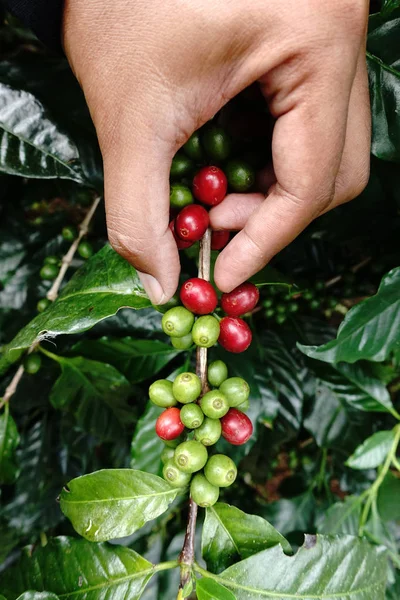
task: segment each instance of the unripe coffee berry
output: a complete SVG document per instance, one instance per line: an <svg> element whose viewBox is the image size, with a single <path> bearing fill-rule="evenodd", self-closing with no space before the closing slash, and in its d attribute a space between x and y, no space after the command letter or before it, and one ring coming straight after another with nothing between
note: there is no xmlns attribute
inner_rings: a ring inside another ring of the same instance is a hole
<svg viewBox="0 0 400 600"><path fill-rule="evenodd" d="M40 313L47 309L50 306L51 302L51 301L46 298L41 298L38 302L36 307L38 312Z"/></svg>
<svg viewBox="0 0 400 600"><path fill-rule="evenodd" d="M218 387L227 379L228 375L228 369L226 364L221 360L217 360L210 363L208 367L208 371L207 374L210 385L214 387Z"/></svg>
<svg viewBox="0 0 400 600"><path fill-rule="evenodd" d="M29 374L35 374L40 370L42 362L41 356L38 354L31 354L27 356L26 356L23 362L24 370Z"/></svg>
<svg viewBox="0 0 400 600"><path fill-rule="evenodd" d="M187 280L182 286L180 292L180 298L184 306L193 313L199 315L205 315L214 311L218 303L218 298L215 290L211 283L199 277Z"/></svg>
<svg viewBox="0 0 400 600"><path fill-rule="evenodd" d="M205 467L204 473L208 481L213 485L217 487L228 487L235 481L237 474L237 469L233 461L228 456L221 454L217 454L210 457Z"/></svg>
<svg viewBox="0 0 400 600"><path fill-rule="evenodd" d="M255 173L253 168L246 162L239 160L231 160L226 166L226 173L229 185L232 190L236 192L246 192L253 186L255 179Z"/></svg>
<svg viewBox="0 0 400 600"><path fill-rule="evenodd" d="M250 346L252 339L252 334L250 329L246 322L239 318L229 317L224 317L220 322L220 333L218 341L223 348L230 352L237 353L243 352Z"/></svg>
<svg viewBox="0 0 400 600"><path fill-rule="evenodd" d="M185 241L179 238L176 233L175 228L175 220L173 220L169 223L169 227L173 235L178 248L178 250L182 250L188 248L192 246L194 242L189 241Z"/></svg>
<svg viewBox="0 0 400 600"><path fill-rule="evenodd" d="M47 264L47 263L42 266L42 267L40 271L40 275L41 279L46 280L53 280L57 277L59 270L57 266L52 264Z"/></svg>
<svg viewBox="0 0 400 600"><path fill-rule="evenodd" d="M195 176L193 180L193 194L198 201L209 206L215 206L222 202L226 195L227 189L227 179L222 170L214 166L205 166Z"/></svg>
<svg viewBox="0 0 400 600"><path fill-rule="evenodd" d="M222 428L220 420L218 419L205 418L202 424L199 428L195 429L194 434L196 440L200 442L205 446L209 446L213 445L218 441L221 436Z"/></svg>
<svg viewBox="0 0 400 600"><path fill-rule="evenodd" d="M225 416L221 419L222 431L222 436L229 442L234 445L241 445L247 442L250 438L253 432L253 426L251 420L242 412L232 407Z"/></svg>
<svg viewBox="0 0 400 600"><path fill-rule="evenodd" d="M200 205L193 204L185 207L180 211L175 220L175 234L181 239L188 242L195 242L200 240L203 236L209 225L209 216L207 211Z"/></svg>
<svg viewBox="0 0 400 600"><path fill-rule="evenodd" d="M57 256L53 255L49 255L51 256L47 256L44 260L44 264L59 265L60 261L60 260Z"/></svg>
<svg viewBox="0 0 400 600"><path fill-rule="evenodd" d="M201 426L204 420L204 414L199 405L194 403L189 403L191 404L184 405L181 409L180 417L182 422L187 428L191 429L195 429Z"/></svg>
<svg viewBox="0 0 400 600"><path fill-rule="evenodd" d="M187 335L191 332L194 322L194 315L184 307L174 307L165 313L162 318L162 328L164 332L171 337L182 337Z"/></svg>
<svg viewBox="0 0 400 600"><path fill-rule="evenodd" d="M62 236L64 240L69 242L73 242L77 236L77 232L75 228L71 226L65 226L62 230Z"/></svg>
<svg viewBox="0 0 400 600"><path fill-rule="evenodd" d="M201 144L200 135L199 131L195 131L192 135L187 142L183 145L183 150L188 157L195 161L199 161L202 160L204 153Z"/></svg>
<svg viewBox="0 0 400 600"><path fill-rule="evenodd" d="M85 260L90 258L93 254L94 253L92 245L88 242L84 240L79 245L77 250L79 255Z"/></svg>
<svg viewBox="0 0 400 600"><path fill-rule="evenodd" d="M238 317L253 310L259 301L259 292L257 287L253 284L249 282L245 282L234 289L231 292L222 294L221 301L221 306L224 312L229 316Z"/></svg>
<svg viewBox="0 0 400 600"><path fill-rule="evenodd" d="M229 240L230 236L230 232L225 230L221 230L217 231L213 231L212 233L211 240L211 249L216 251L220 250L226 246Z"/></svg>
<svg viewBox="0 0 400 600"><path fill-rule="evenodd" d="M180 179L184 177L189 175L192 171L194 166L192 160L187 156L181 152L179 152L173 157L170 169L170 175L171 179Z"/></svg>
<svg viewBox="0 0 400 600"><path fill-rule="evenodd" d="M165 464L163 468L163 478L167 481L174 487L184 487L188 485L191 479L191 473L186 473L179 469L175 464L174 459L169 459Z"/></svg>
<svg viewBox="0 0 400 600"><path fill-rule="evenodd" d="M186 206L192 204L194 200L191 190L186 186L178 184L172 184L170 190L170 205L174 208L181 209Z"/></svg>
<svg viewBox="0 0 400 600"><path fill-rule="evenodd" d="M229 135L222 127L211 125L205 129L202 138L203 146L209 157L218 161L223 161L227 159L231 151L231 140Z"/></svg>
<svg viewBox="0 0 400 600"><path fill-rule="evenodd" d="M190 490L190 494L193 501L200 506L205 508L213 506L217 502L219 495L219 488L213 485L208 481L204 475L199 473L194 476L191 483Z"/></svg>
<svg viewBox="0 0 400 600"><path fill-rule="evenodd" d="M179 350L186 350L192 347L194 342L193 341L192 334L190 333L186 335L181 337L171 337L171 343L173 347Z"/></svg>
<svg viewBox="0 0 400 600"><path fill-rule="evenodd" d="M229 407L236 407L245 402L249 398L250 390L248 383L243 379L239 377L233 377L228 379L227 379L222 383L220 387L220 391L225 395L229 403Z"/></svg>
<svg viewBox="0 0 400 600"><path fill-rule="evenodd" d="M228 401L226 397L223 393L218 390L213 390L208 392L201 398L200 402L200 406L204 414L208 417L214 419L219 419L227 413L229 409L229 405Z"/></svg>
<svg viewBox="0 0 400 600"><path fill-rule="evenodd" d="M183 404L187 404L195 401L199 396L201 392L201 383L199 377L194 373L190 372L186 372L178 375L173 383L173 393L175 397L179 402Z"/></svg>
<svg viewBox="0 0 400 600"><path fill-rule="evenodd" d="M173 448L166 446L165 446L161 454L161 460L163 464L164 464L170 460L173 459L175 450Z"/></svg>
<svg viewBox="0 0 400 600"><path fill-rule="evenodd" d="M208 460L208 452L204 445L197 441L192 440L184 442L177 447L175 451L174 460L177 467L182 471L186 473L192 473L201 470Z"/></svg>
<svg viewBox="0 0 400 600"><path fill-rule="evenodd" d="M197 346L208 348L212 347L216 343L219 338L220 332L220 325L217 319L212 316L208 315L206 316L202 316L198 318L193 326L192 333L193 338L194 342Z"/></svg>
<svg viewBox="0 0 400 600"><path fill-rule="evenodd" d="M157 419L155 429L157 434L161 439L166 440L173 440L177 438L182 434L184 430L184 426L180 419L180 411L177 407L172 407L167 409L161 413Z"/></svg>
<svg viewBox="0 0 400 600"><path fill-rule="evenodd" d="M149 397L152 403L158 406L165 408L171 407L176 405L177 401L173 394L173 386L172 382L165 379L161 379L163 380L158 380L151 384L149 388Z"/></svg>

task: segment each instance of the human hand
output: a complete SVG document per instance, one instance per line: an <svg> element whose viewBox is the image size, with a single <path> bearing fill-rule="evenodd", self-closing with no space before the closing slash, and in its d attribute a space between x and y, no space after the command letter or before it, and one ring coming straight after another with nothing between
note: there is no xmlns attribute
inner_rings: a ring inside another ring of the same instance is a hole
<svg viewBox="0 0 400 600"><path fill-rule="evenodd" d="M169 171L172 157L194 131L210 119L229 100L254 81L259 81L272 115L276 118L272 146L273 167L267 174L268 196L231 194L209 214L213 228L242 229L218 256L214 273L217 286L223 291L229 291L259 270L321 213L353 198L365 187L369 173L370 122L365 50L368 4L366 0L299 0L265 0L220 2L171 0L117 0L105 3L100 0L66 0L64 11L64 46L71 65L82 86L95 124L104 161L105 195L109 239L113 247L138 269L147 292L155 305L166 302L177 289L180 266L177 248L169 227Z"/></svg>

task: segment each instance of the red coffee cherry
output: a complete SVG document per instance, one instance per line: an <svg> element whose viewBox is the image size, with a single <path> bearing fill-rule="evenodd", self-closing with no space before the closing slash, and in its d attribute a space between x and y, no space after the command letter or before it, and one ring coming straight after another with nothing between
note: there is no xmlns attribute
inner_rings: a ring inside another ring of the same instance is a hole
<svg viewBox="0 0 400 600"><path fill-rule="evenodd" d="M193 242L189 242L181 240L177 235L175 231L175 220L173 220L169 223L169 227L172 232L178 248L178 250L182 250L183 249L188 248L193 245Z"/></svg>
<svg viewBox="0 0 400 600"><path fill-rule="evenodd" d="M228 231L221 230L219 231L214 231L212 232L211 241L211 249L214 250L220 250L226 246L229 240L230 236L230 232Z"/></svg>
<svg viewBox="0 0 400 600"><path fill-rule="evenodd" d="M205 166L195 176L193 180L193 194L197 200L209 206L216 206L225 198L227 190L227 178L223 171L217 167L213 166Z"/></svg>
<svg viewBox="0 0 400 600"><path fill-rule="evenodd" d="M224 312L229 316L238 317L254 309L258 302L259 298L259 292L257 287L253 284L249 282L245 282L234 289L231 292L222 294L221 301L221 306Z"/></svg>
<svg viewBox="0 0 400 600"><path fill-rule="evenodd" d="M195 242L201 239L209 225L209 216L207 211L201 206L193 204L185 207L180 211L175 220L175 231L178 237L183 240L189 242Z"/></svg>
<svg viewBox="0 0 400 600"><path fill-rule="evenodd" d="M183 432L185 427L184 426L180 419L180 409L175 407L165 409L157 419L155 427L156 433L161 439L169 441L178 438Z"/></svg>
<svg viewBox="0 0 400 600"><path fill-rule="evenodd" d="M210 282L200 278L191 278L184 283L180 291L180 298L184 306L193 313L199 315L205 315L214 311L218 303L218 300L216 292Z"/></svg>
<svg viewBox="0 0 400 600"><path fill-rule="evenodd" d="M250 329L246 322L239 318L229 317L223 317L220 322L220 333L218 341L223 348L230 352L236 353L240 353L246 350L250 346L252 339L252 334Z"/></svg>
<svg viewBox="0 0 400 600"><path fill-rule="evenodd" d="M247 415L235 408L231 408L226 415L221 418L222 432L222 436L233 445L241 445L247 442L250 438L253 432L253 426L251 421Z"/></svg>

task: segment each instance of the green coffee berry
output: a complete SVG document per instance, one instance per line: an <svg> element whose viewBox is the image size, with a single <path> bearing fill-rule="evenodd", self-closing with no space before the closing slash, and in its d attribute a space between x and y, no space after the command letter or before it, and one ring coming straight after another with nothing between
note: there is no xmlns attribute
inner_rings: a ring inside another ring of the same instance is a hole
<svg viewBox="0 0 400 600"><path fill-rule="evenodd" d="M272 308L265 310L265 314L266 318L272 318L275 314L275 310Z"/></svg>
<svg viewBox="0 0 400 600"><path fill-rule="evenodd" d="M208 392L201 398L200 402L200 406L205 415L210 418L215 419L219 419L227 413L229 409L229 403L227 397L219 390L215 390Z"/></svg>
<svg viewBox="0 0 400 600"><path fill-rule="evenodd" d="M289 313L296 313L299 309L299 305L295 302L291 302L287 304L287 309Z"/></svg>
<svg viewBox="0 0 400 600"><path fill-rule="evenodd" d="M26 356L23 362L23 365L26 372L33 375L37 373L40 370L42 362L41 356L38 354L31 354Z"/></svg>
<svg viewBox="0 0 400 600"><path fill-rule="evenodd" d="M40 313L43 312L50 306L51 302L51 301L46 298L41 298L38 302L36 307L38 312Z"/></svg>
<svg viewBox="0 0 400 600"><path fill-rule="evenodd" d="M162 328L165 333L171 337L182 337L188 335L192 329L194 321L194 315L185 308L180 306L172 308L165 313L162 318Z"/></svg>
<svg viewBox="0 0 400 600"><path fill-rule="evenodd" d="M203 423L204 419L204 414L199 405L197 404L192 403L185 405L181 408L180 415L181 422L189 429L195 429L199 427Z"/></svg>
<svg viewBox="0 0 400 600"><path fill-rule="evenodd" d="M167 481L174 487L184 487L188 485L191 479L191 475L190 472L184 472L175 464L174 459L169 459L165 464L163 468L163 478Z"/></svg>
<svg viewBox="0 0 400 600"><path fill-rule="evenodd" d="M149 390L149 397L152 402L156 405L165 408L171 407L176 405L177 401L173 393L173 386L172 382L165 379L161 379L156 381L150 385Z"/></svg>
<svg viewBox="0 0 400 600"><path fill-rule="evenodd" d="M209 315L199 317L193 325L192 334L194 342L197 346L208 348L212 347L217 341L219 336L220 330L220 326L218 321L214 316Z"/></svg>
<svg viewBox="0 0 400 600"><path fill-rule="evenodd" d="M60 261L60 260L57 256L51 255L49 256L47 256L44 260L44 264L59 265Z"/></svg>
<svg viewBox="0 0 400 600"><path fill-rule="evenodd" d="M228 487L235 481L237 474L237 470L235 464L228 456L221 454L217 454L210 457L205 467L204 473L208 481L213 485L219 487Z"/></svg>
<svg viewBox="0 0 400 600"><path fill-rule="evenodd" d="M311 310L317 310L320 308L321 304L320 300L316 299L314 299L309 302L309 306Z"/></svg>
<svg viewBox="0 0 400 600"><path fill-rule="evenodd" d="M166 446L165 446L161 454L161 460L163 463L164 464L173 459L175 451L174 448L173 448Z"/></svg>
<svg viewBox="0 0 400 600"><path fill-rule="evenodd" d="M93 247L89 242L84 240L84 241L80 242L80 243L77 250L79 255L84 259L88 259L92 256L94 252Z"/></svg>
<svg viewBox="0 0 400 600"><path fill-rule="evenodd" d="M209 157L218 161L222 161L227 159L231 151L231 142L230 137L223 128L216 126L208 126L203 134L202 139L203 146Z"/></svg>
<svg viewBox="0 0 400 600"><path fill-rule="evenodd" d="M57 266L49 263L43 265L40 271L40 275L41 279L46 280L53 280L57 277L59 270Z"/></svg>
<svg viewBox="0 0 400 600"><path fill-rule="evenodd" d="M287 316L284 314L278 314L277 316L276 314L275 320L278 325L280 325L284 324L287 319Z"/></svg>
<svg viewBox="0 0 400 600"><path fill-rule="evenodd" d="M187 404L195 401L199 396L201 392L201 383L199 377L194 373L190 372L186 372L177 376L173 384L173 388L172 388L174 396L179 402L183 404Z"/></svg>
<svg viewBox="0 0 400 600"><path fill-rule="evenodd" d="M186 350L192 347L194 342L193 343L193 338L191 333L181 337L171 337L171 343L173 347L179 350Z"/></svg>
<svg viewBox="0 0 400 600"><path fill-rule="evenodd" d="M194 435L196 440L200 442L205 446L209 446L213 445L218 441L220 437L222 432L222 428L220 420L218 419L205 418L201 426L194 431Z"/></svg>
<svg viewBox="0 0 400 600"><path fill-rule="evenodd" d="M201 470L207 462L208 456L208 452L204 445L197 441L185 441L176 448L174 458L175 463L178 468L185 473L192 473Z"/></svg>
<svg viewBox="0 0 400 600"><path fill-rule="evenodd" d="M174 449L185 440L185 435L183 434L182 433L179 437L172 440L163 440L165 445L166 446Z"/></svg>
<svg viewBox="0 0 400 600"><path fill-rule="evenodd" d="M302 295L302 296L304 300L309 301L313 299L314 297L314 292L313 294L312 290L305 290Z"/></svg>
<svg viewBox="0 0 400 600"><path fill-rule="evenodd" d="M263 306L266 308L270 308L272 307L274 303L273 299L269 298L268 298L263 301Z"/></svg>
<svg viewBox="0 0 400 600"><path fill-rule="evenodd" d="M172 184L170 190L170 205L175 208L180 209L194 202L194 199L191 190L186 186L178 184Z"/></svg>
<svg viewBox="0 0 400 600"><path fill-rule="evenodd" d="M76 231L75 227L69 226L65 226L62 230L62 235L63 239L69 242L72 242L76 239L77 235L77 231Z"/></svg>
<svg viewBox="0 0 400 600"><path fill-rule="evenodd" d="M202 507L210 507L214 505L217 501L219 496L219 488L213 485L208 481L204 475L199 473L194 476L191 483L190 489L190 493L191 497L195 503Z"/></svg>
<svg viewBox="0 0 400 600"><path fill-rule="evenodd" d="M228 183L231 189L236 192L246 192L253 186L255 179L255 171L249 164L241 160L230 160L224 169L228 180Z"/></svg>
<svg viewBox="0 0 400 600"><path fill-rule="evenodd" d="M242 403L236 407L236 408L242 412L246 412L249 408L250 406L250 402L248 398L247 400Z"/></svg>
<svg viewBox="0 0 400 600"><path fill-rule="evenodd" d="M203 150L201 144L200 135L199 131L195 131L192 135L187 142L183 145L183 150L188 157L195 161L201 161L204 155Z"/></svg>
<svg viewBox="0 0 400 600"><path fill-rule="evenodd" d="M228 401L230 407L237 407L244 402L248 400L250 392L250 388L247 382L243 379L239 377L233 377L224 381L220 387L220 391L225 395Z"/></svg>
<svg viewBox="0 0 400 600"><path fill-rule="evenodd" d="M208 367L208 380L210 384L214 387L218 387L227 379L228 375L228 369L226 364L221 360L217 360L210 363Z"/></svg>
<svg viewBox="0 0 400 600"><path fill-rule="evenodd" d="M179 151L172 160L170 171L170 175L171 179L180 179L190 174L193 170L194 165L191 159Z"/></svg>
<svg viewBox="0 0 400 600"><path fill-rule="evenodd" d="M287 305L285 304L279 303L281 304L277 304L276 309L277 312L283 314L285 314L287 310Z"/></svg>

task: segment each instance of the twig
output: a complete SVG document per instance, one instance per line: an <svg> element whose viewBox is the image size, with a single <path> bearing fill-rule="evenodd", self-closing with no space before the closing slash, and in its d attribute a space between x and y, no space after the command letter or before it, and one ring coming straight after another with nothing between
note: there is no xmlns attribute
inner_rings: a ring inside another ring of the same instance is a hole
<svg viewBox="0 0 400 600"><path fill-rule="evenodd" d="M11 381L7 387L3 396L0 402L0 410L7 404L16 391L18 385L25 371L23 364L21 364L18 368L14 376ZM31 354L36 348L39 342L35 342L28 350L27 354Z"/></svg>
<svg viewBox="0 0 400 600"><path fill-rule="evenodd" d="M78 235L63 258L62 261L60 270L50 289L47 294L47 299L54 302L58 296L59 290L65 274L71 263L81 240L88 232L88 227L93 216L102 197L98 196L93 202L79 228Z"/></svg>
<svg viewBox="0 0 400 600"><path fill-rule="evenodd" d="M195 558L195 535L198 507L196 503L190 497L189 502L189 508L187 526L183 547L179 558L179 562L181 566L181 574L178 598L183 598L182 590L185 588L192 578L192 568ZM211 235L211 231L209 228L204 235L200 243L199 259L198 276L208 281L210 280ZM196 357L196 372L201 381L202 391L202 395L208 391L207 372L207 348L198 347Z"/></svg>

